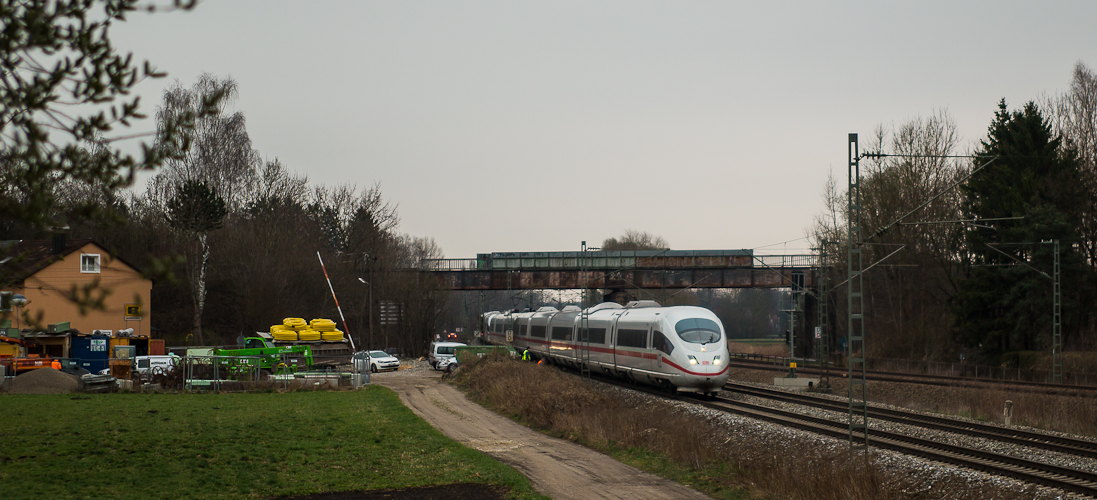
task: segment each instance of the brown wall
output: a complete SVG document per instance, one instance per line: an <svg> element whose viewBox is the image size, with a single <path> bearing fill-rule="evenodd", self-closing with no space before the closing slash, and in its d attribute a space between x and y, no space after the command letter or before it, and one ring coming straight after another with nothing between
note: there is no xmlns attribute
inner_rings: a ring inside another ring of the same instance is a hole
<svg viewBox="0 0 1097 500"><path fill-rule="evenodd" d="M41 322L43 327L49 324L68 321L72 327L86 334L98 329L115 331L126 328L133 328L135 334L150 335L151 295L152 282L124 263L114 258L107 252L93 243L89 243L40 271L24 281L22 288L14 287L7 289L27 296L27 303L24 307L34 319L42 314ZM105 310L88 310L82 315L77 305L69 298L74 284L79 291L92 283L98 283L99 290L92 290L92 297L98 297L101 291L109 292L104 299ZM100 273L82 273L80 269L81 254L98 254L100 258ZM128 303L141 305L142 319L138 321L125 321L124 306Z"/></svg>

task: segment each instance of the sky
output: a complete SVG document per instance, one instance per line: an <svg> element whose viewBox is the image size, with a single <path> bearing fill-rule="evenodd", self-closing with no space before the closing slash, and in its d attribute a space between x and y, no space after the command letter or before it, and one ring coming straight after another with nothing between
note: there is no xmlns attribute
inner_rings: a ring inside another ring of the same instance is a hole
<svg viewBox="0 0 1097 500"><path fill-rule="evenodd" d="M676 250L749 249L768 254L809 253L808 228L823 209L822 193L829 174L845 188L848 133L859 133L863 146L878 125L892 126L945 109L955 120L965 146L984 138L1000 98L1014 110L1028 101L1066 92L1076 62L1097 70L1097 1L748 2L744 1L368 1L206 0L189 12L134 13L111 29L115 47L170 74L137 85L143 108L152 117L165 89L176 83L190 88L202 72L235 79L240 90L232 109L244 114L254 150L318 185L380 186L384 198L398 209L400 233L433 238L450 259L491 252L574 251L633 229L661 236ZM151 117L135 130L153 130Z"/></svg>

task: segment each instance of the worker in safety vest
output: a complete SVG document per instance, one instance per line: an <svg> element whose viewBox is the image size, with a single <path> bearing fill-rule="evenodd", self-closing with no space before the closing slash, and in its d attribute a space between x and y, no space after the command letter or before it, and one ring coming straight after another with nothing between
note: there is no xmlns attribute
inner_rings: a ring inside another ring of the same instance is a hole
<svg viewBox="0 0 1097 500"><path fill-rule="evenodd" d="M529 361L530 360L530 356L528 348L527 348L523 351L521 359L525 361Z"/></svg>
<svg viewBox="0 0 1097 500"><path fill-rule="evenodd" d="M55 359L51 362L51 367L56 370L61 370L62 366L59 360Z"/></svg>

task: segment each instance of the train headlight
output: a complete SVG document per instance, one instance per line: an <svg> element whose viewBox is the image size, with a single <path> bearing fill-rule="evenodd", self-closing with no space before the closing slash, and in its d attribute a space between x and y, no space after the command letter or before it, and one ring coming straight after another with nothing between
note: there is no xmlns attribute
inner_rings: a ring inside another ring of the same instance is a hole
<svg viewBox="0 0 1097 500"><path fill-rule="evenodd" d="M698 364L698 360L692 355L688 355L689 362L691 365L695 365Z"/></svg>
<svg viewBox="0 0 1097 500"><path fill-rule="evenodd" d="M713 364L716 365L720 365L722 361L720 356L716 356L713 361Z"/></svg>

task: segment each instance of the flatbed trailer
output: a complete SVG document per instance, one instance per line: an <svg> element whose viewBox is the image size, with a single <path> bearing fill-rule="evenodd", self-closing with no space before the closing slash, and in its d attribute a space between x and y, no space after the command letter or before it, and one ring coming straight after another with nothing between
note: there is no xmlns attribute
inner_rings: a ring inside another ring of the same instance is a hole
<svg viewBox="0 0 1097 500"><path fill-rule="evenodd" d="M36 357L32 358L21 358L5 357L0 359L0 364L7 366L7 371L15 374L41 368L51 368L54 360L53 358Z"/></svg>
<svg viewBox="0 0 1097 500"><path fill-rule="evenodd" d="M310 349L314 364L319 365L333 365L350 364L353 351L349 342L346 338L336 341L282 341L274 340L273 335L267 332L256 332L256 336L260 337L279 347L283 347L306 346Z"/></svg>

